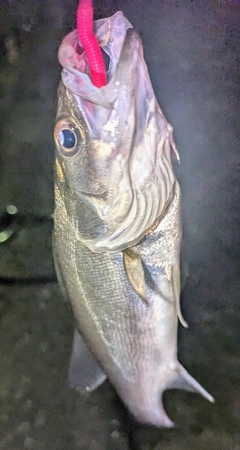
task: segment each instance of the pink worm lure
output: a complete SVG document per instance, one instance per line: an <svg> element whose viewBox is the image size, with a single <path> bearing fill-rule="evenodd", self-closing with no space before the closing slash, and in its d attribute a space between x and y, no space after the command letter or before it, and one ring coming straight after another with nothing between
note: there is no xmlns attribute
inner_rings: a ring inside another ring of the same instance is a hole
<svg viewBox="0 0 240 450"><path fill-rule="evenodd" d="M99 45L95 36L93 32L93 13L92 0L80 0L77 12L77 24L78 34L87 57L90 69L91 76L92 82L96 87L101 88L107 84L106 72L103 57Z"/></svg>

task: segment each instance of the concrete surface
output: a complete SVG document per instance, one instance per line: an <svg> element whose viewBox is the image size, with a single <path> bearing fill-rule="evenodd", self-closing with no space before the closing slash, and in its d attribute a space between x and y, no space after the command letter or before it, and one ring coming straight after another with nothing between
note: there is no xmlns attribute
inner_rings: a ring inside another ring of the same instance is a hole
<svg viewBox="0 0 240 450"><path fill-rule="evenodd" d="M188 261L189 274L182 294L183 312L189 324L189 330L179 329L179 357L186 367L215 397L216 403L211 405L197 395L177 391L165 393L166 409L178 427L170 432L134 426L110 384L106 383L89 397L81 398L67 387L67 370L72 338L72 317L68 305L62 301L54 276L51 252L51 215L53 208L53 169L54 147L52 136L56 104L56 90L60 75L57 59L57 49L64 35L74 27L77 0L54 0L3 0L0 6L0 93L1 150L0 155L0 213L4 212L7 205L15 204L21 215L13 237L0 246L0 450L32 449L37 450L162 450L240 450L239 319L239 163L240 133L239 124L240 2L227 0L125 0L96 2L96 13L102 16L120 8L141 34L145 50L145 55L155 90L164 113L174 128L174 133L181 157L181 165L176 168L183 192L184 260ZM25 279L24 284L13 284L11 278ZM4 223L0 221L0 233L4 228ZM40 276L42 283L35 283Z"/></svg>

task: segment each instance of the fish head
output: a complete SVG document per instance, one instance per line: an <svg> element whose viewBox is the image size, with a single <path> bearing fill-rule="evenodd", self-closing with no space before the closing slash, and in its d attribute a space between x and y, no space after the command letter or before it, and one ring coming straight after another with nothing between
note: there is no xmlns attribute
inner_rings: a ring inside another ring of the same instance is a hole
<svg viewBox="0 0 240 450"><path fill-rule="evenodd" d="M172 128L166 120L156 100L143 54L142 42L137 32L125 24L125 32L115 40L109 37L102 47L109 57L108 81L107 85L99 89L91 83L87 61L83 49L78 45L78 38L76 30L64 39L59 51L59 60L63 67L62 78L58 93L59 98L55 131L56 155L56 188L64 203L69 218L76 230L79 239L94 252L111 251L119 251L139 241L161 216L171 200L175 178L171 163L171 149L176 150L172 135ZM119 20L123 18L120 12Z"/></svg>

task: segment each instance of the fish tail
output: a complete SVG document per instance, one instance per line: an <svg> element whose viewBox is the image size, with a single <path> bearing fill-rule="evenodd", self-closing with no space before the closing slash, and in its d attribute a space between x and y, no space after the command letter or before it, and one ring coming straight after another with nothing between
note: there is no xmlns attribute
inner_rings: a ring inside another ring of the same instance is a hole
<svg viewBox="0 0 240 450"><path fill-rule="evenodd" d="M176 376L170 386L168 386L168 389L182 389L191 392L193 392L201 394L204 398L213 403L215 401L211 394L206 391L196 380L196 379L191 376L183 366L179 363L178 364L176 370Z"/></svg>
<svg viewBox="0 0 240 450"><path fill-rule="evenodd" d="M154 406L152 403L151 406L144 405L143 404L141 409L137 411L134 409L133 413L135 417L140 423L153 425L154 426L162 428L172 428L175 426L174 424L169 418L158 396L157 401Z"/></svg>

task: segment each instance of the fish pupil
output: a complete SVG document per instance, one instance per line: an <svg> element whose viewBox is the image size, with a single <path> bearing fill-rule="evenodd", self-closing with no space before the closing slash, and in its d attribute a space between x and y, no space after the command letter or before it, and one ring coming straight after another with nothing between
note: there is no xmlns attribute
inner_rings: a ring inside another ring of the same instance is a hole
<svg viewBox="0 0 240 450"><path fill-rule="evenodd" d="M62 146L67 149L73 149L76 143L76 137L74 132L68 129L64 129L59 132L59 141L61 145Z"/></svg>

